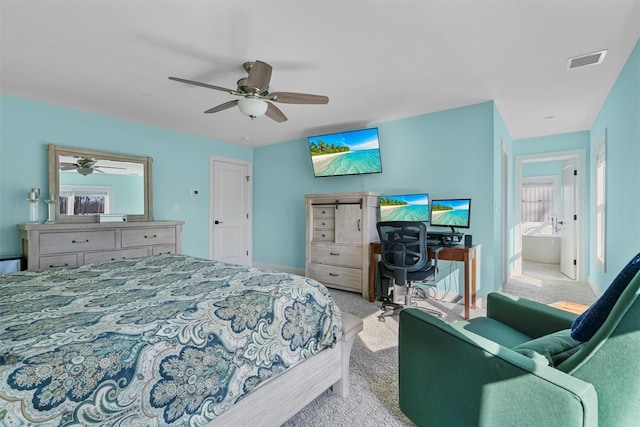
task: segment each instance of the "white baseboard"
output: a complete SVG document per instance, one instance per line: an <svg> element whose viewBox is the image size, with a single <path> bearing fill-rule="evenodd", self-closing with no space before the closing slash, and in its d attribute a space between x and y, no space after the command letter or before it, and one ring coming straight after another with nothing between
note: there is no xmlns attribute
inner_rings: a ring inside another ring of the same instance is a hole
<svg viewBox="0 0 640 427"><path fill-rule="evenodd" d="M602 294L602 293L591 279L591 277L589 277L588 276L587 283L590 287L598 299Z"/></svg>
<svg viewBox="0 0 640 427"><path fill-rule="evenodd" d="M271 270L292 274L303 276L305 275L305 269L300 269L284 266L267 264L259 263L254 263L253 267Z"/></svg>

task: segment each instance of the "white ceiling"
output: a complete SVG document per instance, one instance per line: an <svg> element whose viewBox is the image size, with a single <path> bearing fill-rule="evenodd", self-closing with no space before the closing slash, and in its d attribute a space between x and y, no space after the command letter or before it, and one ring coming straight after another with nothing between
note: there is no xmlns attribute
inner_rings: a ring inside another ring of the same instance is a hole
<svg viewBox="0 0 640 427"><path fill-rule="evenodd" d="M0 92L7 94L246 146L261 146L327 132L352 129L486 101L494 100L513 139L588 130L640 35L640 0L470 1L120 1L0 1ZM235 89L237 79L246 75L241 63L258 59L273 65L270 90L328 95L329 105L277 104L290 120L280 124L262 116L252 121L235 108L214 114L202 114L207 109L236 98L227 93L171 81L169 75ZM608 48L604 64L566 71L567 58Z"/></svg>

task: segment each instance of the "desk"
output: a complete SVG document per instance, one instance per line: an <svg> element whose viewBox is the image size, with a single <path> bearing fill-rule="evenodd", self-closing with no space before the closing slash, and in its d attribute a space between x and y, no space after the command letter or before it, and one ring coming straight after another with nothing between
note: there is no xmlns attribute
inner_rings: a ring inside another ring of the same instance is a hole
<svg viewBox="0 0 640 427"><path fill-rule="evenodd" d="M444 247L438 252L438 260L455 261L464 262L464 320L469 319L469 312L470 308L476 310L476 255L477 245L472 246ZM371 242L370 247L369 272L369 301L373 302L375 298L375 274L377 270L376 265L377 265L376 254L381 254L381 247L379 242ZM434 258L435 254L429 249L429 257ZM471 288L468 286L471 281Z"/></svg>

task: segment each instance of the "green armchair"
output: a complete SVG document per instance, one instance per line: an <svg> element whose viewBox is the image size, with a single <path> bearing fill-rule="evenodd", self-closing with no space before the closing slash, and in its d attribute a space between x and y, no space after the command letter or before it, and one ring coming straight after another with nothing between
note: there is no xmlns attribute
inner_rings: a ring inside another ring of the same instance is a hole
<svg viewBox="0 0 640 427"><path fill-rule="evenodd" d="M400 313L399 328L399 401L401 410L419 426L560 426L582 426L619 427L640 425L640 273L634 272L603 324L587 342L579 342L570 337L572 325L577 315L542 304L501 293L490 293L487 298L487 316L450 324L416 309L408 308Z"/></svg>

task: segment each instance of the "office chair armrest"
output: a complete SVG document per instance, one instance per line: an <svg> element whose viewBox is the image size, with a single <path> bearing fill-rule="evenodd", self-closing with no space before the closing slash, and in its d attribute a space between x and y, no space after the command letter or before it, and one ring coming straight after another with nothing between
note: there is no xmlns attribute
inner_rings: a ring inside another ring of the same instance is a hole
<svg viewBox="0 0 640 427"><path fill-rule="evenodd" d="M561 330L571 328L573 322L578 316L575 314L547 305L526 299L499 292L492 292L487 297L487 316L511 327L533 338L537 338Z"/></svg>
<svg viewBox="0 0 640 427"><path fill-rule="evenodd" d="M416 309L409 308L400 313L399 328L399 400L401 409L416 425L466 425L498 427L519 425L570 426L598 426L598 407L597 396L593 385L551 367L539 363L506 347L467 331L456 330L445 322Z"/></svg>

